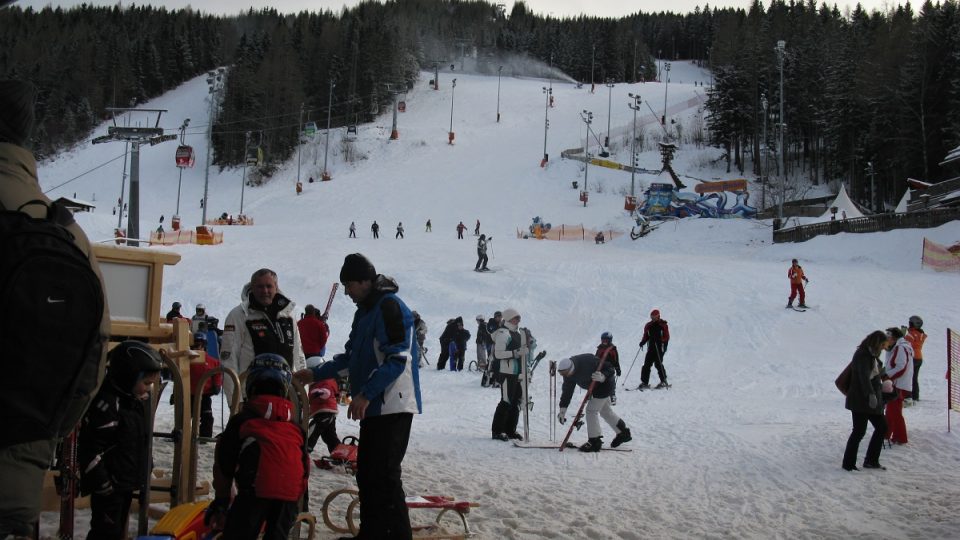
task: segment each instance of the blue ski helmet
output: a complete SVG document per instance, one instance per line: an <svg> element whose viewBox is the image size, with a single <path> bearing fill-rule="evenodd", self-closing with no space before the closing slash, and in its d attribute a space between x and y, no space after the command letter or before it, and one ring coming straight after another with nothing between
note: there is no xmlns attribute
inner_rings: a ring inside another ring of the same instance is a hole
<svg viewBox="0 0 960 540"><path fill-rule="evenodd" d="M612 341L613 337L611 333L609 332L603 332L601 335L601 341L605 340L613 342Z"/></svg>
<svg viewBox="0 0 960 540"><path fill-rule="evenodd" d="M252 397L264 394L287 397L292 378L292 374L286 361L282 356L272 353L264 353L256 356L247 369L247 375L244 387L247 397Z"/></svg>

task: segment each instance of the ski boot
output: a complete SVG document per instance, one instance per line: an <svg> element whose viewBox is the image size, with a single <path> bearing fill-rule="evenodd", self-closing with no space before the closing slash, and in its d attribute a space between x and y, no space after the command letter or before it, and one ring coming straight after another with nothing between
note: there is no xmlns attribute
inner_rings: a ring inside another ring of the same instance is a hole
<svg viewBox="0 0 960 540"><path fill-rule="evenodd" d="M507 441L511 438L505 433L493 433L492 435L492 439L496 440Z"/></svg>
<svg viewBox="0 0 960 540"><path fill-rule="evenodd" d="M641 391L645 390L650 389L650 385L647 383L641 383L637 388L637 390L641 390Z"/></svg>
<svg viewBox="0 0 960 540"><path fill-rule="evenodd" d="M788 299L788 304L787 302L786 308L793 308L793 301L792 299Z"/></svg>
<svg viewBox="0 0 960 540"><path fill-rule="evenodd" d="M800 303L798 306L798 308L805 309L809 308L808 307L805 303Z"/></svg>
<svg viewBox="0 0 960 540"><path fill-rule="evenodd" d="M618 422L617 427L620 431L615 437L611 443L611 447L616 448L622 444L631 440L632 440L632 437L630 429L626 427L625 423L622 419Z"/></svg>
<svg viewBox="0 0 960 540"><path fill-rule="evenodd" d="M584 452L599 452L602 446L602 437L593 437L588 439L588 441L579 447L579 451Z"/></svg>
<svg viewBox="0 0 960 540"><path fill-rule="evenodd" d="M669 388L670 386L666 381L662 381L654 388L657 389L662 389Z"/></svg>

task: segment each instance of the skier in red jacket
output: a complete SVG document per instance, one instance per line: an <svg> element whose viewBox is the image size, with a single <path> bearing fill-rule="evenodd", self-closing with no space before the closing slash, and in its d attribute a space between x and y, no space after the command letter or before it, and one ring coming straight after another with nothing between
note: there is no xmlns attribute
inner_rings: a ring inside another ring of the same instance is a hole
<svg viewBox="0 0 960 540"><path fill-rule="evenodd" d="M652 365L656 367L660 382L656 388L669 388L666 371L663 365L663 358L667 350L667 346L670 338L668 324L666 320L661 319L659 310L655 309L650 313L651 319L644 327L642 339L638 347L643 348L649 341L650 345L647 351L644 364L641 371L641 383L637 389L644 390L650 388L649 379Z"/></svg>

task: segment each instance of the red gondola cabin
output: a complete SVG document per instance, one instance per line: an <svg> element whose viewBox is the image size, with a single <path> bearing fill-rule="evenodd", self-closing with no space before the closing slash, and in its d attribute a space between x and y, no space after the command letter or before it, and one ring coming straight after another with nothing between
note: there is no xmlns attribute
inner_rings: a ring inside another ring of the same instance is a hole
<svg viewBox="0 0 960 540"><path fill-rule="evenodd" d="M176 156L176 166L182 168L192 168L195 163L195 155L192 147L187 145L181 145L177 147Z"/></svg>

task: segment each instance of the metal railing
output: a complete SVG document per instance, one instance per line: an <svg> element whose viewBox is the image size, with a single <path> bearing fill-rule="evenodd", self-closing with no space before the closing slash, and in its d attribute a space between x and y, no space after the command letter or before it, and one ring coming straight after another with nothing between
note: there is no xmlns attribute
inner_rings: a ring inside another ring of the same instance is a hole
<svg viewBox="0 0 960 540"><path fill-rule="evenodd" d="M907 228L929 228L936 227L954 220L960 219L960 207L949 207L919 212L878 214L873 216L823 222L775 230L773 234L773 243L796 242L802 242L821 235L834 235L842 232L853 233L864 233L886 231Z"/></svg>

